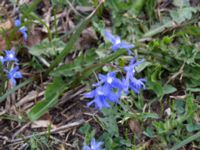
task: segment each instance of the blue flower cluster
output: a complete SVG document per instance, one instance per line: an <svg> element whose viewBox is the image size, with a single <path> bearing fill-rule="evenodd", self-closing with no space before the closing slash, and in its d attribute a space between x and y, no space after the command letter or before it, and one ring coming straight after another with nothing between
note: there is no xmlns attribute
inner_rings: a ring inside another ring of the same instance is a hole
<svg viewBox="0 0 200 150"><path fill-rule="evenodd" d="M120 102L118 101L121 96L123 92L127 95L129 92L131 90L138 94L140 93L141 89L144 89L146 80L143 78L137 79L135 76L135 67L139 65L143 62L143 60L136 62L136 57L135 57L131 60L129 65L124 67L124 71L126 72L126 76L121 79L117 78L117 76L116 72L110 72L106 75L98 74L99 82L92 85L96 88L90 92L89 92L84 95L87 99L88 98L94 99L86 105L89 107L93 104L94 104L96 108L102 109L103 107L107 108L111 107L110 106L109 102L118 104ZM106 31L106 36L112 41L114 49L123 48L127 49L129 52L129 47L130 49L132 45L128 44L124 42L117 46L116 41L121 39L117 36L116 39L110 32Z"/></svg>
<svg viewBox="0 0 200 150"><path fill-rule="evenodd" d="M95 142L97 141L93 138L91 141L90 146L85 144L83 148L83 150L104 150L106 149L102 149L103 142L99 141L101 142Z"/></svg>
<svg viewBox="0 0 200 150"><path fill-rule="evenodd" d="M16 19L14 23L16 27L19 27L20 27L19 29L18 31L21 32L22 35L24 40L26 41L28 39L27 28L24 26L21 27L19 26L21 26L21 20L17 19Z"/></svg>
<svg viewBox="0 0 200 150"><path fill-rule="evenodd" d="M17 85L16 84L16 79L22 78L23 77L20 71L19 72L18 62L17 64L18 60L16 57L15 51L13 50L5 50L4 53L5 51L5 56L3 57L4 56L0 56L0 61L4 67L4 70L7 74L7 76L13 86ZM6 67L9 66L10 61L11 62L14 63L15 67L13 69L9 70L8 71Z"/></svg>
<svg viewBox="0 0 200 150"><path fill-rule="evenodd" d="M19 79L23 77L20 71L19 72L18 59L16 57L15 51L13 50L5 50L4 53L5 51L5 56L0 56L0 61L3 66L4 70L7 74L7 76L10 81L12 85L12 86L16 86L16 79ZM22 35L24 40L27 40L28 36L27 32L27 28L25 26L21 26L21 20L17 19L14 22L14 23L16 27L20 27L18 31L21 32ZM13 63L15 67L9 70L7 68L11 66L10 63Z"/></svg>

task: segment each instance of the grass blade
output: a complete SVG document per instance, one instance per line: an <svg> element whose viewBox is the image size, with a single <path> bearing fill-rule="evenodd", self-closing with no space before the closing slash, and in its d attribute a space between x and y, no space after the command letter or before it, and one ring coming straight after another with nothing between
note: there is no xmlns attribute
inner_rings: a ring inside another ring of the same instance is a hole
<svg viewBox="0 0 200 150"><path fill-rule="evenodd" d="M200 132L197 133L189 137L183 141L176 145L170 149L168 150L176 150L180 148L193 141L199 138L200 138Z"/></svg>
<svg viewBox="0 0 200 150"><path fill-rule="evenodd" d="M34 80L34 78L30 78L32 79L27 80L16 86L10 90L5 93L5 94L0 97L0 103L4 101L6 98L17 90L25 86L30 83Z"/></svg>
<svg viewBox="0 0 200 150"><path fill-rule="evenodd" d="M56 105L58 101L58 98L63 91L65 84L64 86L63 81L60 77L54 79L53 83L52 83L48 85L46 90L45 92L45 96L44 100L43 100L39 102L34 106L32 108L28 113L28 117L29 117L31 121L37 120L39 118L49 110L49 108L50 108Z"/></svg>

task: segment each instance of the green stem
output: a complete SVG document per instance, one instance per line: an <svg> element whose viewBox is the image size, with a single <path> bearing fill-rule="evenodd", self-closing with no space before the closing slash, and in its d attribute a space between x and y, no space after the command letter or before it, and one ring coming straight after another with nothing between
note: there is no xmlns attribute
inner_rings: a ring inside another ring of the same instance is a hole
<svg viewBox="0 0 200 150"><path fill-rule="evenodd" d="M35 1L31 3L26 13L29 14L29 13L34 11L34 10L37 6L42 0L35 0Z"/></svg>
<svg viewBox="0 0 200 150"><path fill-rule="evenodd" d="M189 137L181 142L170 149L168 150L176 150L180 148L193 141L199 138L200 138L200 132L197 133Z"/></svg>
<svg viewBox="0 0 200 150"><path fill-rule="evenodd" d="M133 10L136 15L139 15L145 4L146 0L136 0L133 6Z"/></svg>

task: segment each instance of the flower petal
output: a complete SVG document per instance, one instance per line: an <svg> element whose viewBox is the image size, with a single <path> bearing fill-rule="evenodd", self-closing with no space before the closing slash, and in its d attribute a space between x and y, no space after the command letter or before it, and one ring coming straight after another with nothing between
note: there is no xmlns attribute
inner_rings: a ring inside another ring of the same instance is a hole
<svg viewBox="0 0 200 150"><path fill-rule="evenodd" d="M18 19L17 18L14 22L15 26L17 27L21 25L21 21Z"/></svg>
<svg viewBox="0 0 200 150"><path fill-rule="evenodd" d="M89 98L93 98L95 95L94 89L93 91L89 92L84 94L84 97Z"/></svg>
<svg viewBox="0 0 200 150"><path fill-rule="evenodd" d="M115 44L116 40L114 36L112 35L110 31L106 30L105 29L104 34L109 41L113 44Z"/></svg>
<svg viewBox="0 0 200 150"><path fill-rule="evenodd" d="M16 78L22 78L23 77L21 73L21 72L18 71L14 73L13 77Z"/></svg>

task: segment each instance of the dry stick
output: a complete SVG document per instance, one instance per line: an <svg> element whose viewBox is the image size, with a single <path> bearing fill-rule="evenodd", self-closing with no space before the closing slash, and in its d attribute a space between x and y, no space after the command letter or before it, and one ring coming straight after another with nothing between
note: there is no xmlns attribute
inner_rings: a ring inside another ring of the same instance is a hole
<svg viewBox="0 0 200 150"><path fill-rule="evenodd" d="M44 95L44 91L43 91L39 93L37 92L36 92L31 95L31 93L29 93L24 97L17 103L16 104L16 105L14 106L19 107L26 103L36 99L37 98L38 98Z"/></svg>
<svg viewBox="0 0 200 150"><path fill-rule="evenodd" d="M13 139L27 128L30 124L30 122L28 123L23 126L13 134L12 139Z"/></svg>
<svg viewBox="0 0 200 150"><path fill-rule="evenodd" d="M183 73L184 65L185 67L185 61L181 67L178 72L177 72L171 77L169 79L166 83L167 84L173 80L179 75Z"/></svg>
<svg viewBox="0 0 200 150"><path fill-rule="evenodd" d="M63 144L68 147L74 147L72 145L61 140L55 137L51 136L50 137L50 138L58 142Z"/></svg>
<svg viewBox="0 0 200 150"><path fill-rule="evenodd" d="M76 14L82 17L85 17L77 11L74 7L72 3L68 0L67 1L67 2L71 8L74 12Z"/></svg>
<svg viewBox="0 0 200 150"><path fill-rule="evenodd" d="M39 93L36 92L35 94L31 95L29 94L31 93L29 93L18 102L14 105L13 105L7 110L13 110L17 107L19 107L23 105L28 102L32 102L31 101L44 95L44 91L43 91Z"/></svg>
<svg viewBox="0 0 200 150"><path fill-rule="evenodd" d="M61 105L65 103L69 100L79 95L85 91L85 86L81 87L78 91L74 90L70 91L69 95L67 92L63 97L62 97L59 103L59 105ZM75 92L76 93L71 93L71 92Z"/></svg>
<svg viewBox="0 0 200 150"><path fill-rule="evenodd" d="M59 132L59 131L68 129L74 127L78 126L84 123L85 121L82 119L76 122L70 123L69 123L58 128L50 130L51 135L53 133ZM8 142L13 143L25 140L31 138L36 135L36 136L40 136L48 133L45 131L44 132L40 132L36 134L32 135L29 135L23 138L20 138L8 141Z"/></svg>
<svg viewBox="0 0 200 150"><path fill-rule="evenodd" d="M25 148L25 146L26 148L28 144L26 143L22 145L17 149L20 150L24 150Z"/></svg>

